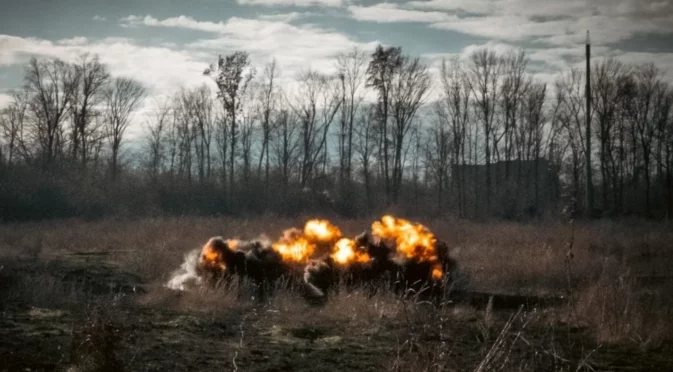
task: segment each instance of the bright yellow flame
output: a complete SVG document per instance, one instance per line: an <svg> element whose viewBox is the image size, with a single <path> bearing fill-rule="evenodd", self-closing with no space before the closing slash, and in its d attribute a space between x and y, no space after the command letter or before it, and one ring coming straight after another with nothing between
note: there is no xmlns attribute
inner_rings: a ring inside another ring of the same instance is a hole
<svg viewBox="0 0 673 372"><path fill-rule="evenodd" d="M330 221L324 220L314 219L306 222L304 229L304 236L310 241L316 243L322 243L333 242L339 239L342 235L340 229L329 222Z"/></svg>
<svg viewBox="0 0 673 372"><path fill-rule="evenodd" d="M381 221L375 221L372 225L372 234L384 240L395 242L396 251L408 259L420 262L429 262L435 264L433 268L432 275L434 279L440 279L443 275L435 249L436 239L433 233L426 227L421 224L411 222L407 220L387 215L382 217Z"/></svg>
<svg viewBox="0 0 673 372"><path fill-rule="evenodd" d="M273 249L280 253L283 261L298 262L304 262L309 259L315 250L316 246L305 238L300 230L292 228L294 229L285 230L278 242L272 244Z"/></svg>
<svg viewBox="0 0 673 372"><path fill-rule="evenodd" d="M334 247L334 251L331 255L332 259L339 264L344 265L353 262L360 262L364 263L369 261L371 259L367 253L360 252L356 250L356 245L354 241L350 239L346 238L342 238L336 243Z"/></svg>
<svg viewBox="0 0 673 372"><path fill-rule="evenodd" d="M314 219L306 222L303 231L295 228L285 230L279 240L272 244L273 249L280 253L284 261L303 263L307 261L314 253L318 244L323 243L332 243L336 241L341 237L341 233L340 229L326 220Z"/></svg>

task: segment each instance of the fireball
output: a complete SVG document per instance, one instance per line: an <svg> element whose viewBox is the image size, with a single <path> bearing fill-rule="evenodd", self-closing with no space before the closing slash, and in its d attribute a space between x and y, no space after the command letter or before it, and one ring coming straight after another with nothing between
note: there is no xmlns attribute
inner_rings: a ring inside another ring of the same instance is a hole
<svg viewBox="0 0 673 372"><path fill-rule="evenodd" d="M336 243L334 247L334 251L331 255L332 259L339 264L345 265L354 262L358 262L365 263L370 260L369 254L361 252L356 249L356 245L354 240L346 238L342 238Z"/></svg>
<svg viewBox="0 0 673 372"><path fill-rule="evenodd" d="M340 229L326 220L313 219L306 222L303 231L295 228L292 228L284 231L280 239L276 242L272 244L273 249L280 253L284 262L285 261L303 263L307 261L315 252L318 244L332 243L341 238L341 233Z"/></svg>
<svg viewBox="0 0 673 372"><path fill-rule="evenodd" d="M282 236L277 242L272 244L273 249L280 253L283 261L298 262L302 263L309 259L315 250L315 245L307 240L300 230L293 228L284 231Z"/></svg>
<svg viewBox="0 0 673 372"><path fill-rule="evenodd" d="M214 247L214 242L212 238L203 247L201 253L201 259L202 265L207 267L214 268L218 268L221 270L225 270L226 268L221 252ZM231 247L228 242L227 244Z"/></svg>
<svg viewBox="0 0 673 372"><path fill-rule="evenodd" d="M435 250L436 239L433 233L426 227L421 224L411 222L407 220L387 215L382 217L381 221L375 221L372 225L372 234L376 237L383 239L385 241L394 242L397 253L403 256L404 258L418 262L428 262L433 263L432 277L435 279L441 279L443 275L442 269Z"/></svg>
<svg viewBox="0 0 673 372"><path fill-rule="evenodd" d="M235 250L237 249L241 242L240 240L236 239L228 239L227 241L227 245L230 249Z"/></svg>
<svg viewBox="0 0 673 372"><path fill-rule="evenodd" d="M309 241L317 243L326 243L333 242L339 239L342 235L340 229L332 224L326 220L322 220L314 219L306 222L304 229L304 235Z"/></svg>

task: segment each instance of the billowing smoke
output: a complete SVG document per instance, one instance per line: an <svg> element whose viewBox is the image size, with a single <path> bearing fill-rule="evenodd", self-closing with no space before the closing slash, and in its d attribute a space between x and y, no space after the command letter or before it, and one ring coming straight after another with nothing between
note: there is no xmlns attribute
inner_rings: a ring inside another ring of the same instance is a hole
<svg viewBox="0 0 673 372"><path fill-rule="evenodd" d="M379 281L395 282L395 291L406 291L413 286L418 290L425 288L441 288L457 265L448 255L448 246L423 225L391 216L383 216L381 220L374 222L368 230L354 238L343 237L340 229L326 220L308 220L303 229L294 228L286 229L274 243L263 235L254 240L228 239L213 236L201 249L190 252L179 270L175 272L166 287L182 291L191 284L198 285L204 283L214 284L228 282L235 276L240 281L249 280L262 290L272 287L279 278L286 278L288 282L300 283L309 297L326 298L329 289L339 283L348 283L358 285ZM260 292L258 296L263 297L265 293Z"/></svg>
<svg viewBox="0 0 673 372"><path fill-rule="evenodd" d="M183 291L191 285L198 285L202 284L202 278L197 272L199 265L199 260L201 249L196 249L185 255L184 261L178 270L174 271L169 281L164 285L170 289Z"/></svg>

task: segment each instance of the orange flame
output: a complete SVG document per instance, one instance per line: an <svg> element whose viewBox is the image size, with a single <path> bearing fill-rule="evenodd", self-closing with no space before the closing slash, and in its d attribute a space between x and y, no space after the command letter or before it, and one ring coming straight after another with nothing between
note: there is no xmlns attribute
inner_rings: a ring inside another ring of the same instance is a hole
<svg viewBox="0 0 673 372"><path fill-rule="evenodd" d="M326 243L333 242L341 238L342 234L339 228L328 221L324 220L314 219L306 222L304 229L304 234L307 239L312 242L317 243Z"/></svg>
<svg viewBox="0 0 673 372"><path fill-rule="evenodd" d="M441 265L437 265L433 268L432 273L432 278L436 280L441 280L443 276L443 271L441 267Z"/></svg>
<svg viewBox="0 0 673 372"><path fill-rule="evenodd" d="M326 220L313 219L306 222L303 231L295 228L289 229L284 231L282 236L277 242L272 244L273 249L280 253L284 261L303 263L307 261L314 253L318 244L323 243L332 243L336 241L341 237L341 233L340 229Z"/></svg>
<svg viewBox="0 0 673 372"><path fill-rule="evenodd" d="M293 228L284 231L278 242L272 244L273 249L281 254L283 261L298 262L305 262L312 255L315 250L316 246L307 240L300 230Z"/></svg>
<svg viewBox="0 0 673 372"><path fill-rule="evenodd" d="M213 241L211 240L202 247L201 257L202 265L214 268L218 268L222 270L226 269L221 253L213 247Z"/></svg>
<svg viewBox="0 0 673 372"><path fill-rule="evenodd" d="M395 243L397 253L403 255L405 258L419 262L429 262L433 264L432 278L437 279L441 279L443 275L442 269L437 257L435 249L436 238L432 232L426 227L421 224L411 222L407 220L387 215L382 217L381 221L375 221L372 225L372 234L384 240L391 241Z"/></svg>
<svg viewBox="0 0 673 372"><path fill-rule="evenodd" d="M360 262L364 263L370 260L369 254L361 252L356 249L356 245L354 240L346 238L342 238L336 243L334 247L334 251L331 255L332 259L339 264L344 265L353 262Z"/></svg>
<svg viewBox="0 0 673 372"><path fill-rule="evenodd" d="M241 241L237 239L228 239L227 241L227 245L230 249L235 250L237 250L238 246L240 245Z"/></svg>

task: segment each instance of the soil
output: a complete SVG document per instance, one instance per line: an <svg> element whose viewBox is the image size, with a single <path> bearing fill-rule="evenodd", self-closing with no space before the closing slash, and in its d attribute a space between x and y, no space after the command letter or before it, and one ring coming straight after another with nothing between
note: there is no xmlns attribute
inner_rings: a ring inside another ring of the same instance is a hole
<svg viewBox="0 0 673 372"><path fill-rule="evenodd" d="M335 316L334 304L317 307L300 302L287 310L282 303L261 304L246 300L237 305L228 304L221 309L200 310L183 306L190 294L169 290L156 283L146 283L137 275L126 272L105 255L80 253L42 260L13 260L0 271L0 355L0 371L120 370L135 371L328 371L435 370L456 371L477 370L481 363L484 371L503 365L505 370L573 370L620 371L673 371L673 345L667 344L644 350L635 343L596 344L586 327L548 322L547 315L562 309L559 303L537 299L497 296L490 302L482 294L459 296L460 302L436 317L419 316L432 311L411 303L412 309L389 316L382 312L379 316L357 319L344 308L342 316ZM74 303L25 295L25 278L53 278L60 288L78 288L85 296ZM526 304L525 311L519 312L517 303ZM502 341L502 348L494 348L498 340Z"/></svg>

